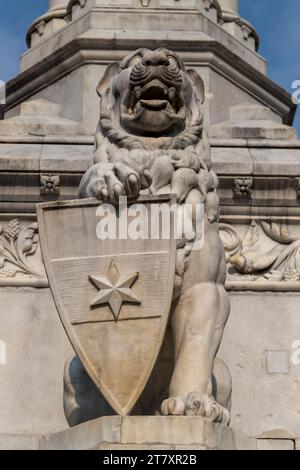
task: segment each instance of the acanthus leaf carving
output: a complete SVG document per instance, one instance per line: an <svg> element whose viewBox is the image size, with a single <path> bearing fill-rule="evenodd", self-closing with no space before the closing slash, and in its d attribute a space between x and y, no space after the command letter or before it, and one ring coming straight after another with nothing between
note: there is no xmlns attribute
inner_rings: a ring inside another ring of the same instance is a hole
<svg viewBox="0 0 300 470"><path fill-rule="evenodd" d="M43 267L41 262L37 270L29 261L29 258L36 254L38 246L38 227L36 221L23 227L18 219L13 219L4 225L0 225L0 278L15 278L19 274L40 278L45 276L43 272Z"/></svg>

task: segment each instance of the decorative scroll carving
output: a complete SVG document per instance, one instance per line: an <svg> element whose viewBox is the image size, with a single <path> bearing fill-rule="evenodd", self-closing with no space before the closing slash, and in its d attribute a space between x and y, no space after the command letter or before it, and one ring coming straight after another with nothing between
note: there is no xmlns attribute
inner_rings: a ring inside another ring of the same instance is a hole
<svg viewBox="0 0 300 470"><path fill-rule="evenodd" d="M45 278L43 267L41 260L33 259L38 249L38 230L37 223L34 222L28 225L22 227L20 221L17 219L13 219L4 225L0 224L0 279L5 279L16 278L18 274L39 278Z"/></svg>
<svg viewBox="0 0 300 470"><path fill-rule="evenodd" d="M266 280L279 282L284 281L300 281L300 237L292 237L286 224L267 221L257 221L253 220L250 225L248 232L244 236L239 233L239 228L235 228L231 225L227 224L220 224L220 235L225 248L226 256L229 267L228 271L229 279L241 280L239 277L248 281Z"/></svg>

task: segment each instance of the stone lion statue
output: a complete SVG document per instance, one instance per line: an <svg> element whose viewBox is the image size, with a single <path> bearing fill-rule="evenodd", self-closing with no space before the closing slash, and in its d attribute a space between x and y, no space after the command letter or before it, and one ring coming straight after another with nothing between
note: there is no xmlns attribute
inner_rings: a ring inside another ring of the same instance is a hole
<svg viewBox="0 0 300 470"><path fill-rule="evenodd" d="M193 239L178 241L176 273L174 284L174 297L170 320L171 339L166 348L170 353L170 343L174 360L160 360L163 370L156 373L168 378L168 390L157 391L164 380L156 378L156 390L159 406L152 410L163 415L199 415L214 421L228 424L231 389L231 380L229 372L225 364L215 359L229 313L229 301L224 286L226 274L225 256L218 232L219 200L217 195L218 179L211 167L209 142L203 124L203 104L205 96L203 81L194 70L187 70L178 55L164 48L153 51L140 49L128 56L121 63L109 65L97 89L101 101L100 118L95 139L94 164L83 177L79 190L80 198L95 197L102 201L116 204L122 194L133 200L141 194L176 194L178 204L204 205L204 246L200 249L193 249ZM68 379L65 385L65 408L68 416L76 405L74 385L85 373L79 363L75 369L73 360L72 370L77 370L74 381L67 372Z"/></svg>

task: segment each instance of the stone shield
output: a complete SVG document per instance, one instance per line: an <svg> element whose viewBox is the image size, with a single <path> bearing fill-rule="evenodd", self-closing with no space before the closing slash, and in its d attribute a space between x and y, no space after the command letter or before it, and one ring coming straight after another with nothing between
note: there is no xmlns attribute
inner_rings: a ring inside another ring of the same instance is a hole
<svg viewBox="0 0 300 470"><path fill-rule="evenodd" d="M95 384L116 412L121 415L127 415L137 402L151 374L162 344L171 306L175 272L176 244L174 233L174 212L169 211L170 236L166 236L166 225L160 227L159 220L166 219L168 211L164 211L164 216L153 217L160 209L159 204L163 204L165 209L173 207L174 201L171 196L141 197L136 205L128 204L117 210L93 199L38 204L38 217L41 245L45 266L51 289L60 318L76 353ZM108 218L106 237L100 230L104 222L104 212ZM154 237L152 229L149 224L156 224ZM143 231L138 237L137 227ZM113 227L117 237L113 238Z"/></svg>

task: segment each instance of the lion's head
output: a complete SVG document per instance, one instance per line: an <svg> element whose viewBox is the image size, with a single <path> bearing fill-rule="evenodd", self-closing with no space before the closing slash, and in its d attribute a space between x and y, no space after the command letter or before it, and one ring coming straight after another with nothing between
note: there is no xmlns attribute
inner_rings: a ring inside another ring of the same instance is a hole
<svg viewBox="0 0 300 470"><path fill-rule="evenodd" d="M140 49L128 56L119 64L112 64L107 70L100 82L97 91L101 98L100 132L109 138L111 143L116 143L119 147L128 148L136 148L179 147L183 148L200 140L202 133L202 105L204 98L204 88L202 80L194 70L186 70L183 62L177 54L164 48L153 51L146 49ZM174 138L178 144L174 146Z"/></svg>
<svg viewBox="0 0 300 470"><path fill-rule="evenodd" d="M167 49L161 48L154 51L147 49L139 49L128 56L120 63L112 63L106 70L98 86L97 90L101 99L99 123L95 137L94 164L84 176L80 186L80 197L96 197L101 200L117 203L121 194L133 199L143 192L148 194L175 193L179 204L191 199L206 203L209 220L215 221L218 213L217 178L211 168L209 141L203 127L204 83L195 70L187 70L179 56Z"/></svg>
<svg viewBox="0 0 300 470"><path fill-rule="evenodd" d="M177 55L165 49L159 49L152 52L145 50L140 50L124 62L114 82L114 92L119 102L120 118L120 123L122 127L132 134L156 136L167 135L184 130L192 95L192 84L188 77L183 64Z"/></svg>

